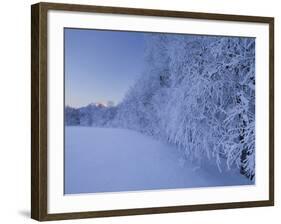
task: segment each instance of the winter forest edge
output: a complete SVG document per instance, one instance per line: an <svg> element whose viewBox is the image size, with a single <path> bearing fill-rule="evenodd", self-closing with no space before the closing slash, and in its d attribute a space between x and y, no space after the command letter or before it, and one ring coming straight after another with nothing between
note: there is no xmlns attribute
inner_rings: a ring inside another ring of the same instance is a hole
<svg viewBox="0 0 281 224"><path fill-rule="evenodd" d="M176 146L182 151L182 156L199 164L206 159L215 161L219 171L224 168L231 169L238 168L241 174L253 181L255 180L255 39L246 37L227 37L187 35L147 34L145 58L145 69L124 97L122 102L116 105L89 104L88 106L77 108L65 106L65 126L88 126L122 128L136 131Z"/></svg>

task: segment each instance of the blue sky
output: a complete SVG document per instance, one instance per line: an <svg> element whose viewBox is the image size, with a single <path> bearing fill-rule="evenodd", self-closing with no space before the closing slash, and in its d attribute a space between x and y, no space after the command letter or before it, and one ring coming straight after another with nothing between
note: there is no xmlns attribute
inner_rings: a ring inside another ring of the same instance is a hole
<svg viewBox="0 0 281 224"><path fill-rule="evenodd" d="M144 54L145 42L143 33L135 32L104 31L100 30L77 29L65 28L65 104L74 107L81 107L93 102L108 101L112 101L116 104L120 102L128 89L134 82L137 76L142 72L144 64Z"/></svg>

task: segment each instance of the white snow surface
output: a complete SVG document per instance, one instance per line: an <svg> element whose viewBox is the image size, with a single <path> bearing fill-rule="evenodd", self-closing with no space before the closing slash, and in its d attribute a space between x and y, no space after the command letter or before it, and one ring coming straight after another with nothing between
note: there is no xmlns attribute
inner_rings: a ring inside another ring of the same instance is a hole
<svg viewBox="0 0 281 224"><path fill-rule="evenodd" d="M182 154L175 146L156 140L153 138L132 130L112 128L80 127L66 126L65 131L65 194L89 193L131 191L165 189L224 186L243 185L254 184L249 180L240 174L238 169L234 169L228 171L224 169L222 173L219 172L217 166L209 161L206 162L199 167L188 160L182 159Z"/></svg>

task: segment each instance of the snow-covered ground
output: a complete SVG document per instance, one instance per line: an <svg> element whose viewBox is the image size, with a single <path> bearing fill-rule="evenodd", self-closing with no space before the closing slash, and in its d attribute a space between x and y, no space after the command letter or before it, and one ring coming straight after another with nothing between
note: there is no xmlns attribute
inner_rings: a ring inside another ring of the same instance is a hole
<svg viewBox="0 0 281 224"><path fill-rule="evenodd" d="M190 162L183 160L181 154L177 148L131 130L108 128L82 127L65 127L65 194L107 192L130 191L142 190L165 189L216 186L221 186L254 184L240 174L238 170L234 171L224 171L220 173L216 166L207 162L199 168Z"/></svg>

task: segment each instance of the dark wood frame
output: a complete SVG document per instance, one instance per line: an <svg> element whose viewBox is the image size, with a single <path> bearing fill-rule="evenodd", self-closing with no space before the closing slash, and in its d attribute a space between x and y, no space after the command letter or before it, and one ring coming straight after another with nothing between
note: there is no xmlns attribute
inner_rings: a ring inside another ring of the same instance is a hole
<svg viewBox="0 0 281 224"><path fill-rule="evenodd" d="M31 136L32 134L31 144L31 217L39 221L69 219L117 216L147 214L194 211L203 210L209 210L233 208L269 206L274 206L274 18L270 17L263 17L217 14L174 11L168 11L145 9L97 6L50 3L39 3L31 6L31 60L32 58L31 67ZM269 200L227 203L163 207L99 211L78 212L72 213L48 214L47 207L47 135L47 52L47 14L48 10L57 10L89 12L151 16L186 18L247 22L264 23L269 24L269 107L269 184Z"/></svg>

